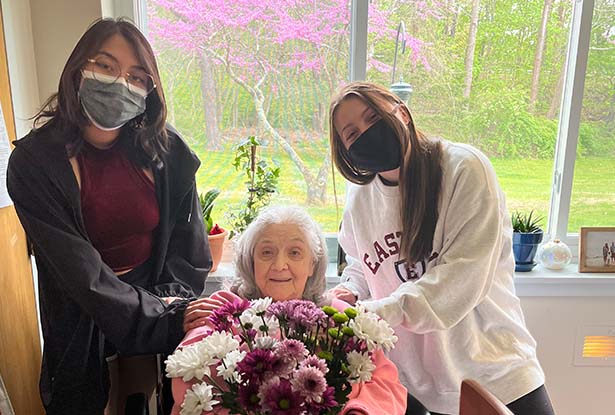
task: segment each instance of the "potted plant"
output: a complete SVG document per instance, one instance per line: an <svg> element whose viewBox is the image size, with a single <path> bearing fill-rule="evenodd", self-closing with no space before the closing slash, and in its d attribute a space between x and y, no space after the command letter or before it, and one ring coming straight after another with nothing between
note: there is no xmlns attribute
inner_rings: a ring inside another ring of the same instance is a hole
<svg viewBox="0 0 615 415"><path fill-rule="evenodd" d="M217 224L213 222L211 215L214 200L219 196L221 190L215 189L211 189L207 193L199 195L199 199L203 218L207 233L213 264L210 272L214 272L217 268L222 256L224 241L228 232Z"/></svg>
<svg viewBox="0 0 615 415"><path fill-rule="evenodd" d="M515 271L520 272L527 272L532 270L536 264L534 260L538 247L543 238L543 231L540 225L543 218L535 214L533 209L529 213L525 213L517 211L513 212L511 216L513 231L513 249L515 260Z"/></svg>
<svg viewBox="0 0 615 415"><path fill-rule="evenodd" d="M236 235L241 233L256 217L261 209L269 204L272 196L277 190L280 173L280 168L274 160L270 162L257 156L257 148L261 145L256 137L250 136L236 147L235 157L233 161L233 165L237 171L243 171L246 179L245 183L247 187L247 196L245 204L228 213L228 218L232 227L230 238L232 239Z"/></svg>

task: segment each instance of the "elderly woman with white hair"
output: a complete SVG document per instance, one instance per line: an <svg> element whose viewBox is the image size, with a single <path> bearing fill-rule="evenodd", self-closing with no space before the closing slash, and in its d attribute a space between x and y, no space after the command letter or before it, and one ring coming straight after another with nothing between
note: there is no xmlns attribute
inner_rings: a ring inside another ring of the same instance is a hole
<svg viewBox="0 0 615 415"><path fill-rule="evenodd" d="M296 207L270 207L262 212L248 227L241 236L235 250L236 277L230 284L228 291L219 291L206 298L198 299L190 304L185 315L186 336L179 347L183 347L201 340L208 334L209 315L222 305L240 298L251 299L270 297L275 301L298 299L310 300L320 305L330 303L340 310L349 306L340 300L327 301L324 295L326 284L325 274L328 262L324 237L319 226L303 209ZM352 415L405 414L407 391L400 383L396 367L385 357L381 350L374 354L375 370L370 381L355 384L342 413ZM173 395L175 399L174 414L179 414L184 395L190 385L179 378L173 378ZM224 408L216 408L213 413L228 413Z"/></svg>

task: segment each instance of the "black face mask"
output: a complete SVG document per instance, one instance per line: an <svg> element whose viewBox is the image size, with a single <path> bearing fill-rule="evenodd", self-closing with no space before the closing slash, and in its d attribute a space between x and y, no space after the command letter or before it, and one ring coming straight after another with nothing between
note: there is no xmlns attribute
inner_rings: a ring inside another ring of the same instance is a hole
<svg viewBox="0 0 615 415"><path fill-rule="evenodd" d="M350 159L354 166L360 169L375 173L393 170L400 167L401 153L401 145L393 129L382 119L375 123L359 136L354 143L350 146L348 151Z"/></svg>

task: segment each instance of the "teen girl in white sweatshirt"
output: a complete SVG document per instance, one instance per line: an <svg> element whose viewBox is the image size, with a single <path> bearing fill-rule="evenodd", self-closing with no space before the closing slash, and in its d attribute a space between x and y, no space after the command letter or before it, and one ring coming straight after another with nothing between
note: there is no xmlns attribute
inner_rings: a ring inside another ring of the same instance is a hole
<svg viewBox="0 0 615 415"><path fill-rule="evenodd" d="M512 229L503 194L489 160L471 146L429 139L416 130L408 108L394 95L382 87L368 83L350 83L331 103L331 145L335 164L344 177L351 182L338 241L349 258L341 284L332 291L335 296L350 302L356 301L394 325L400 341L389 357L398 366L400 378L412 396L407 414L431 413L458 414L461 380L475 379L497 396L517 415L552 415L553 411L544 383L544 375L536 356L536 343L526 328L520 304L513 285Z"/></svg>

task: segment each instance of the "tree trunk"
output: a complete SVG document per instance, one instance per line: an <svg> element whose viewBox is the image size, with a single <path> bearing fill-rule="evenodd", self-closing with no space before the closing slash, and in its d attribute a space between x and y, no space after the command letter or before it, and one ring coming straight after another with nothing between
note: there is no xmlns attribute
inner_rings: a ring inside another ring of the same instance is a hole
<svg viewBox="0 0 615 415"><path fill-rule="evenodd" d="M540 30L538 36L533 68L532 75L532 79L530 92L529 111L534 112L535 110L539 85L539 80L542 64L547 33L548 20L553 0L545 0L542 15Z"/></svg>
<svg viewBox="0 0 615 415"><path fill-rule="evenodd" d="M209 58L205 53L201 53L199 57L199 65L201 72L201 92L203 109L205 120L205 134L207 142L207 148L212 149L220 149L222 144L219 130L218 121L217 96L213 67Z"/></svg>
<svg viewBox="0 0 615 415"><path fill-rule="evenodd" d="M166 99L167 113L167 120L172 126L176 127L175 120L175 106L172 98L174 93L174 89L175 79L168 81L166 87L166 94L165 94L168 98Z"/></svg>
<svg viewBox="0 0 615 415"><path fill-rule="evenodd" d="M553 96L552 97L548 111L546 115L547 118L554 119L560 106L562 97L565 76L566 66L566 62L565 58L563 63L562 63L559 75Z"/></svg>
<svg viewBox="0 0 615 415"><path fill-rule="evenodd" d="M307 187L307 197L306 202L308 205L323 204L326 202L326 182L328 168L330 161L330 156L327 150L323 164L319 170L317 178L311 173L303 161L293 148L277 131L269 122L264 107L264 97L261 91L256 88L251 88L249 91L253 97L258 120L266 132L271 135L276 142L281 146L291 159L302 175ZM323 180L322 174L325 171Z"/></svg>
<svg viewBox="0 0 615 415"><path fill-rule="evenodd" d="M480 0L473 0L469 33L465 59L465 87L463 95L464 98L469 99L471 94L474 60L474 55L476 44L476 39L478 23Z"/></svg>
<svg viewBox="0 0 615 415"><path fill-rule="evenodd" d="M556 116L558 110L561 104L565 76L566 66L566 48L564 47L561 53L564 57L561 65L559 75L553 96L552 96L549 108L546 115L547 118L552 119ZM559 23L561 28L566 28L566 16L564 6L564 0L560 0L558 8L558 13Z"/></svg>
<svg viewBox="0 0 615 415"><path fill-rule="evenodd" d="M462 9L462 5L458 3L454 2L448 2L444 6L447 12L448 16L447 16L444 28L444 35L451 37L455 36L458 23L459 15Z"/></svg>
<svg viewBox="0 0 615 415"><path fill-rule="evenodd" d="M460 13L461 13L461 4L458 4L455 8L455 10L453 14L453 19L450 27L449 36L451 37L455 37L457 27Z"/></svg>
<svg viewBox="0 0 615 415"><path fill-rule="evenodd" d="M605 121L609 130L613 130L615 126L614 124L613 126L615 119L615 93L614 92L610 99L611 103L609 107L609 109L605 118ZM611 91L615 91L615 84L611 84Z"/></svg>

